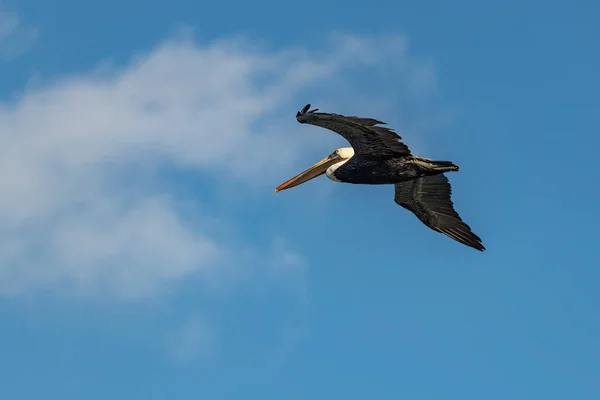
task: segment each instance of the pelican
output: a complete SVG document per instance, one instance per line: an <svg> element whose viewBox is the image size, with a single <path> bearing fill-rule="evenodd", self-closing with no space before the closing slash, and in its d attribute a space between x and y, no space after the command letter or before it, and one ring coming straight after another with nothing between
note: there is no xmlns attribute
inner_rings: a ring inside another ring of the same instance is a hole
<svg viewBox="0 0 600 400"><path fill-rule="evenodd" d="M274 191L277 192L297 186L324 174L330 179L336 182L373 185L394 184L395 188L394 202L415 214L420 221L430 228L479 251L485 250L481 240L461 218L455 210L451 197L451 185L444 173L458 171L459 167L450 161L438 161L411 154L408 146L400 141L401 137L389 128L378 126L386 123L374 119L330 113L317 113L318 109L308 111L312 105L308 104L302 110L297 112L296 118L299 123L313 125L325 128L337 133L346 139L351 146L337 149L326 157L309 168L279 185Z"/></svg>

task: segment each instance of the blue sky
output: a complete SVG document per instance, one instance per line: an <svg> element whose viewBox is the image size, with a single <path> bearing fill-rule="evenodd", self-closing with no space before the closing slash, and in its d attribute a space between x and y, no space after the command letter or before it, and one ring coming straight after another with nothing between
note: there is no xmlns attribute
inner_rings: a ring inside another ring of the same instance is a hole
<svg viewBox="0 0 600 400"><path fill-rule="evenodd" d="M428 399L591 399L600 397L600 300L595 207L600 199L596 155L600 117L600 55L597 51L599 5L591 1L472 2L468 1L282 3L273 1L235 2L109 0L104 2L3 0L0 9L0 396L12 399L33 399L45 396L68 399L144 398L277 399L335 398ZM334 133L296 123L294 113L309 102L323 111L369 116L389 122L416 154L455 161L462 169L450 175L455 207L489 249L482 254L431 231L393 201L392 187L366 187L338 184L323 178L275 195L273 187L346 143Z"/></svg>

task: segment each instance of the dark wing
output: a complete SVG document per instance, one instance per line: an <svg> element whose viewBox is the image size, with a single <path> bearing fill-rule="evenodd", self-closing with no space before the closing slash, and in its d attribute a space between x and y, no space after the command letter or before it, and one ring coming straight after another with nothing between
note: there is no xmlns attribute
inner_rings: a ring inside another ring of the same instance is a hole
<svg viewBox="0 0 600 400"><path fill-rule="evenodd" d="M380 158L393 157L401 157L410 155L411 153L407 145L400 141L401 137L389 128L378 126L375 125L386 123L370 118L364 118L353 116L347 116L330 113L315 113L316 110L308 111L310 104L309 104L296 114L297 122L310 124L328 129L339 134L347 140L353 148L356 155L372 156Z"/></svg>
<svg viewBox="0 0 600 400"><path fill-rule="evenodd" d="M442 233L461 243L481 251L485 250L480 238L472 232L469 226L465 224L454 209L451 197L451 186L446 176L442 174L422 177L409 181L395 184L395 202L405 208L411 211L426 225L432 229Z"/></svg>

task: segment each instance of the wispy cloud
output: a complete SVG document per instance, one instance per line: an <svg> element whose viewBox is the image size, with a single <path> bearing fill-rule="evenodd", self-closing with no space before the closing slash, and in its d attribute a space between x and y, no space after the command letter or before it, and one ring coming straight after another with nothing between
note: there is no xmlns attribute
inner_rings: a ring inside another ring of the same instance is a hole
<svg viewBox="0 0 600 400"><path fill-rule="evenodd" d="M0 61L7 61L19 56L29 49L30 46L37 40L39 33L39 29L35 27L24 24L17 13L0 10Z"/></svg>
<svg viewBox="0 0 600 400"><path fill-rule="evenodd" d="M346 98L353 93L355 102L360 102L360 90L344 85L352 69L367 73L380 63L408 65L403 36L355 37L336 35L327 45L317 49L295 48L272 51L240 38L199 45L188 37L166 40L147 54L139 54L122 68L102 67L85 74L67 75L55 81L27 89L16 102L0 104L0 256L0 296L18 296L47 288L85 295L99 295L135 299L151 297L190 276L215 274L228 263L234 263L239 250L227 239L213 234L203 223L211 217L211 209L195 198L194 219L181 204L189 199L173 198L163 174L165 170L187 171L206 184L206 191L216 190L203 181L217 175L222 180L238 183L238 195L269 182L269 193L276 170L293 171L300 153L315 148L330 150L336 135L326 135L318 144L311 141L311 137L290 132L297 128L292 115L304 104L300 97L318 86L324 91L318 98L325 106L331 98ZM269 251L285 251L284 269L297 269L304 261L280 241L275 249L256 250L268 256ZM406 69L405 81L419 75L420 65ZM221 220L224 225L234 221Z"/></svg>

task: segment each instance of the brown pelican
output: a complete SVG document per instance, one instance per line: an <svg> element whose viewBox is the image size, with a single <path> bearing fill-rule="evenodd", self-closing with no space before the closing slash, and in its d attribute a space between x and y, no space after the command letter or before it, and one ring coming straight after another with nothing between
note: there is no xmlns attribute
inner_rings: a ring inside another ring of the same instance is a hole
<svg viewBox="0 0 600 400"><path fill-rule="evenodd" d="M458 166L449 161L439 161L413 155L407 146L400 141L401 137L389 128L378 126L385 123L374 119L328 113L316 113L317 109L309 111L310 103L295 115L298 122L326 128L337 133L346 139L351 146L338 149L309 168L278 186L275 192L291 188L324 174L333 181L357 184L395 184L395 202L414 213L426 226L466 245L481 251L485 250L480 239L461 218L455 210L451 198L451 186L444 172L459 171Z"/></svg>

